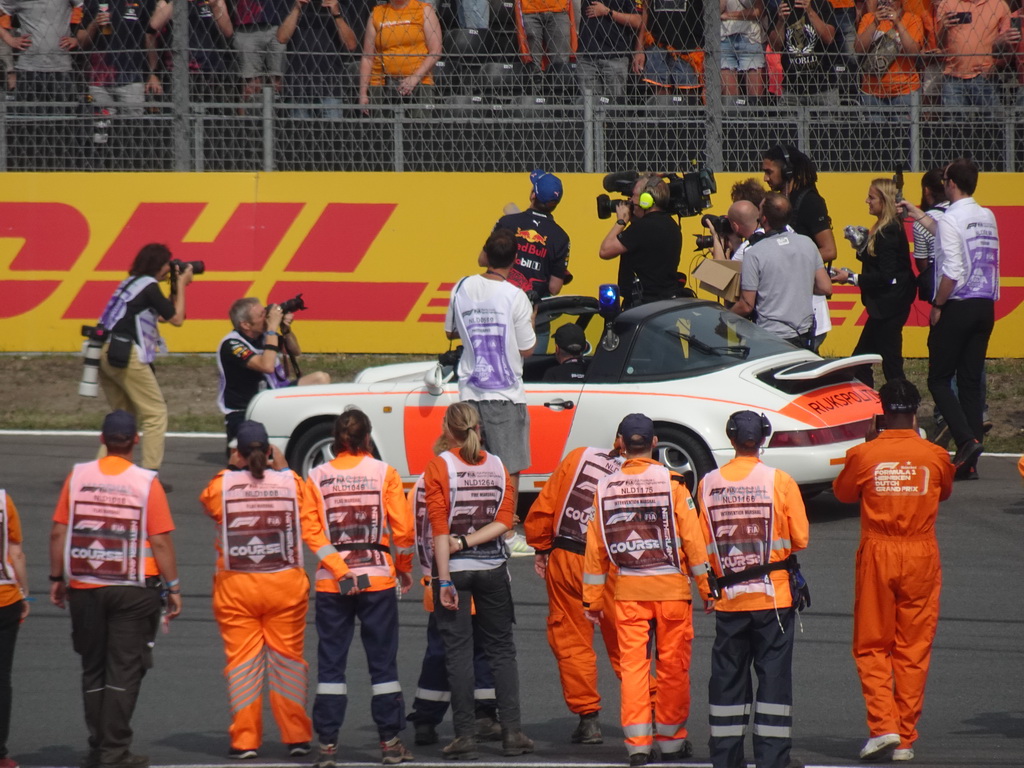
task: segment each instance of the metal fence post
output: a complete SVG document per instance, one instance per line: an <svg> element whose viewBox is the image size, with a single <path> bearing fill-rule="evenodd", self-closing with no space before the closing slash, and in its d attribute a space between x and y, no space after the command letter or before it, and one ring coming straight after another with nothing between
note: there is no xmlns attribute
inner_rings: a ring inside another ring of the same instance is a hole
<svg viewBox="0 0 1024 768"><path fill-rule="evenodd" d="M393 115L393 160L395 172L404 172L404 123L406 115L404 107L400 105L395 108Z"/></svg>
<svg viewBox="0 0 1024 768"><path fill-rule="evenodd" d="M910 156L909 160L911 172L917 172L921 171L921 142L920 138L921 122L921 88L911 92L910 126L909 127Z"/></svg>
<svg viewBox="0 0 1024 768"><path fill-rule="evenodd" d="M8 117L7 100L0 99L0 172L6 172L8 168L8 147L7 132L11 126Z"/></svg>
<svg viewBox="0 0 1024 768"><path fill-rule="evenodd" d="M273 85L263 85L262 129L263 145L263 171L269 172L274 170L274 128L273 124L274 112L274 100Z"/></svg>
<svg viewBox="0 0 1024 768"><path fill-rule="evenodd" d="M205 137L205 105L201 104L197 104L195 108L195 114L193 124L193 138L194 170L202 173L205 169L205 153L204 149Z"/></svg>
<svg viewBox="0 0 1024 768"><path fill-rule="evenodd" d="M594 111L594 95L587 88L583 92L583 141L584 145L583 166L584 173L593 173L595 168L595 150L594 133L595 127L594 122L595 118Z"/></svg>
<svg viewBox="0 0 1024 768"><path fill-rule="evenodd" d="M721 83L721 43L720 39L721 9L719 0L704 0L705 55L704 68L706 114L705 161L713 171L721 172L724 167L723 145L724 141L723 112L723 103Z"/></svg>
<svg viewBox="0 0 1024 768"><path fill-rule="evenodd" d="M174 3L172 14L173 27L176 32L172 37L172 54L173 70L171 75L172 139L173 167L175 171L181 172L190 171L193 165L190 155L189 128L190 105L189 90L189 4L184 2Z"/></svg>

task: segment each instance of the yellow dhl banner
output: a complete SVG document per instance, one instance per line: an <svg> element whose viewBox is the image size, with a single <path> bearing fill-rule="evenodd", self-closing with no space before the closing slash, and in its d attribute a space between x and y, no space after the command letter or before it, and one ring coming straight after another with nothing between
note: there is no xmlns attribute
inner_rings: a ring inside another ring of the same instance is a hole
<svg viewBox="0 0 1024 768"><path fill-rule="evenodd" d="M527 174L23 174L9 173L0 200L0 351L74 351L81 347L80 325L94 323L140 247L148 242L165 242L179 260L205 262L206 270L187 290L187 324L164 331L171 352L210 352L230 328L226 312L234 300L248 295L276 303L301 292L309 309L298 317L300 334L306 352L433 353L446 348L442 324L450 289L460 277L474 272L482 244L508 201L526 208L530 189ZM982 174L976 199L995 211L1000 227L1002 292L989 356L1018 357L1024 349L1015 338L1022 327L1024 291L1024 184L1019 174ZM616 264L598 259L598 247L612 222L596 219L594 198L603 191L598 174L563 174L564 197L554 216L572 238L570 269L576 280L562 291L594 295L600 283L615 282ZM818 185L830 208L839 255L836 265L857 268L852 249L841 235L845 224L871 225L864 198L873 174L822 174ZM838 287L830 304L834 326L822 351L827 355L850 354L865 318L856 288ZM905 356L926 356L927 305L916 304L905 332ZM683 219L684 249L680 269L689 274L703 257L693 252L693 235L704 232L697 218ZM731 185L754 174L719 174L711 213L725 213ZM918 199L919 175L906 174L907 197Z"/></svg>

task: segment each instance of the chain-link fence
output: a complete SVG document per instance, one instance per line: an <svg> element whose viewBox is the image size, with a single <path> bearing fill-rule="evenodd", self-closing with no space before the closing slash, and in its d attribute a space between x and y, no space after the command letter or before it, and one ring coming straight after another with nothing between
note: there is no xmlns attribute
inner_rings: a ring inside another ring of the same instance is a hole
<svg viewBox="0 0 1024 768"><path fill-rule="evenodd" d="M797 144L825 171L924 170L966 153L988 171L1024 170L1024 47L1020 44L1019 18L1002 0L944 0L932 9L921 0L869 0L859 17L852 0L712 0L694 5L688 0L581 0L439 0L429 6L416 0L389 1L195 0L173 4L143 0L86 1L81 13L65 0L3 0L14 24L0 30L7 73L5 100L0 103L0 170L521 172L540 165L558 172L602 172L625 168L687 169L693 160L725 172L759 170L764 150L779 142Z"/></svg>

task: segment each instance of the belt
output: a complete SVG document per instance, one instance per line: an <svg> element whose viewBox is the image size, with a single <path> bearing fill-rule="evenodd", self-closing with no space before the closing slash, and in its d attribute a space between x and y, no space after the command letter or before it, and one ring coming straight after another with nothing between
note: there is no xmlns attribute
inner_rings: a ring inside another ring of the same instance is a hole
<svg viewBox="0 0 1024 768"><path fill-rule="evenodd" d="M585 544L566 537L558 536L553 539L553 548L559 548L580 555L585 555L586 548Z"/></svg>
<svg viewBox="0 0 1024 768"><path fill-rule="evenodd" d="M346 542L347 543L334 544L335 550L342 551L372 550L390 553L390 548L380 543Z"/></svg>
<svg viewBox="0 0 1024 768"><path fill-rule="evenodd" d="M799 568L795 556L791 555L786 559L772 563L756 566L722 576L717 578L718 588L723 589L744 582L756 580L772 572L782 570L795 570Z"/></svg>

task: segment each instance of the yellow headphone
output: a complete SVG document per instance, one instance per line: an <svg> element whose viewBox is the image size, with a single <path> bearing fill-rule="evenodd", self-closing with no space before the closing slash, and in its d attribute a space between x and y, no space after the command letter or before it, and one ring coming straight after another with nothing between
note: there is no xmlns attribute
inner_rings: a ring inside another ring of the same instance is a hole
<svg viewBox="0 0 1024 768"><path fill-rule="evenodd" d="M649 180L643 192L639 195L638 204L641 209L647 210L655 206L655 202L654 197L649 190L653 190L659 184L663 183L663 179L655 177Z"/></svg>

